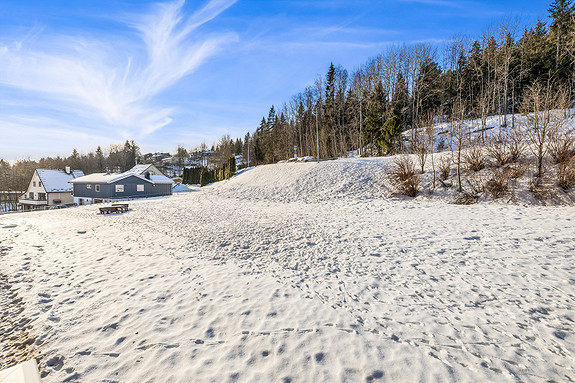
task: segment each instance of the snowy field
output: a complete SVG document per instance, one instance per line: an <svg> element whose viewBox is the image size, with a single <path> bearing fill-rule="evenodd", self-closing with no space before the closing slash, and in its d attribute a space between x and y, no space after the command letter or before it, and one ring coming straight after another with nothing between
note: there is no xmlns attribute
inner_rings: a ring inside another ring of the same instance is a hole
<svg viewBox="0 0 575 383"><path fill-rule="evenodd" d="M22 299L24 307L9 316L14 326L26 328L42 370L43 382L357 382L374 381L397 382L431 381L556 382L575 380L575 207L516 206L490 202L463 207L440 200L390 198L381 180L383 159L351 159L319 163L289 163L251 168L231 180L167 198L130 202L131 211L120 215L98 216L97 206L0 216L0 271L12 287L10 299ZM12 346L2 341L4 352Z"/></svg>

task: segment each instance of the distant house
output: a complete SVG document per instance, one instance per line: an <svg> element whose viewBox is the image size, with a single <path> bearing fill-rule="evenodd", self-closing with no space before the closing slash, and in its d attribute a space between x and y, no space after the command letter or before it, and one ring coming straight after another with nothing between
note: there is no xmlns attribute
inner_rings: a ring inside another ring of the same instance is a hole
<svg viewBox="0 0 575 383"><path fill-rule="evenodd" d="M73 186L73 192L76 203L80 205L126 199L140 198L171 195L173 181L165 176L153 165L136 165L131 169L123 173L95 173L69 181Z"/></svg>
<svg viewBox="0 0 575 383"><path fill-rule="evenodd" d="M72 172L68 166L66 170L44 169L36 169L25 193L19 198L19 202L22 206L24 211L48 209L53 206L65 206L74 204L74 198L72 194L72 186L69 181L85 175L81 170L73 170Z"/></svg>

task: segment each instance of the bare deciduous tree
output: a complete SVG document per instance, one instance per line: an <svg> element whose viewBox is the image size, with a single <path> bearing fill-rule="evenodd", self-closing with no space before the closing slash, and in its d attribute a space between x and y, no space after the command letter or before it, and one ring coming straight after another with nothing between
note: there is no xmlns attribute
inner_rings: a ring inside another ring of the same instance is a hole
<svg viewBox="0 0 575 383"><path fill-rule="evenodd" d="M568 93L564 90L555 91L549 82L546 86L537 83L529 87L527 91L521 107L521 111L525 118L525 125L523 131L526 137L528 146L535 157L537 161L536 165L537 169L536 177L541 178L543 174L543 161L549 147L549 139L560 130L565 122L565 110L568 105Z"/></svg>

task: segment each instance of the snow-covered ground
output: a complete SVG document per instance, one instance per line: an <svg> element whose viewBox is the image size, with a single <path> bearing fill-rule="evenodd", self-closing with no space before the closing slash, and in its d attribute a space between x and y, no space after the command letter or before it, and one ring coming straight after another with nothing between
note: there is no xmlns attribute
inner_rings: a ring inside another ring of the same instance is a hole
<svg viewBox="0 0 575 383"><path fill-rule="evenodd" d="M575 208L513 205L489 202L467 206L450 204L443 200L389 198L390 191L382 182L385 159L350 159L315 163L288 163L247 169L233 179L167 198L130 202L130 212L102 217L95 206L0 216L0 270L12 287L11 299L22 299L25 309L10 316L14 326L27 327L46 382L211 382L276 382L449 381L538 382L575 380ZM3 351L13 346L2 340Z"/></svg>

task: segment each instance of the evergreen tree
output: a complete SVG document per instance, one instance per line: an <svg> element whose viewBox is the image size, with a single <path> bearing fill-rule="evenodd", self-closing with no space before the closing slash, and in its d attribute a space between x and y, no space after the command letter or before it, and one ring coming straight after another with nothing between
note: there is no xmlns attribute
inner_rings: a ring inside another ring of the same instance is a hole
<svg viewBox="0 0 575 383"><path fill-rule="evenodd" d="M572 39L575 32L575 8L572 4L572 0L554 0L549 9L548 8L552 22L549 29L551 39L555 44L555 69L557 78L564 78L569 75L569 71L572 70L570 57L567 51L569 48L568 40Z"/></svg>
<svg viewBox="0 0 575 383"><path fill-rule="evenodd" d="M410 99L409 92L404 76L400 73L399 73L396 80L395 89L392 100L392 104L398 108L400 114L400 118L402 122L402 126L407 126L412 124L411 118L410 107L411 104Z"/></svg>
<svg viewBox="0 0 575 383"><path fill-rule="evenodd" d="M262 120L254 135L253 140L253 148L254 152L253 155L253 159L254 165L263 164L265 159L264 146L265 144L264 139L265 133L266 135L267 123L265 117L262 117Z"/></svg>
<svg viewBox="0 0 575 383"><path fill-rule="evenodd" d="M104 156L102 150L100 146L98 146L96 150L96 159L97 163L96 167L98 172L102 172L104 169Z"/></svg>
<svg viewBox="0 0 575 383"><path fill-rule="evenodd" d="M376 140L377 146L387 154L395 154L400 145L401 132L403 131L403 125L401 116L401 112L399 104L395 104L388 112L382 129Z"/></svg>
<svg viewBox="0 0 575 383"><path fill-rule="evenodd" d="M378 145L381 141L379 138L385 120L384 119L386 115L385 111L387 102L382 83L378 82L375 87L374 92L370 95L365 116L365 120L364 141L375 146L376 151L378 155L382 155L382 147Z"/></svg>
<svg viewBox="0 0 575 383"><path fill-rule="evenodd" d="M419 96L419 111L418 115L425 116L431 113L435 114L439 109L442 103L442 95L443 91L442 74L441 69L437 63L430 59L426 59L422 64L416 84Z"/></svg>

